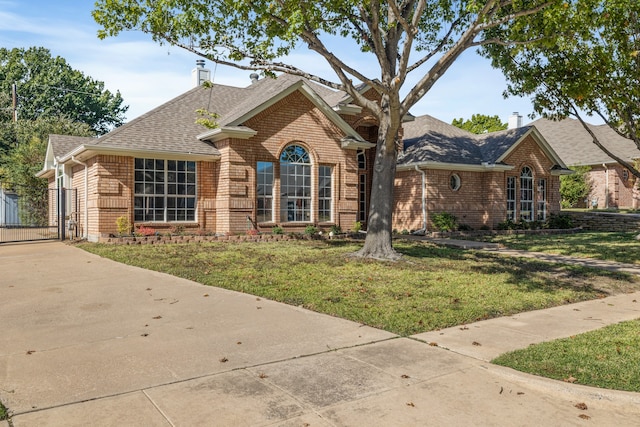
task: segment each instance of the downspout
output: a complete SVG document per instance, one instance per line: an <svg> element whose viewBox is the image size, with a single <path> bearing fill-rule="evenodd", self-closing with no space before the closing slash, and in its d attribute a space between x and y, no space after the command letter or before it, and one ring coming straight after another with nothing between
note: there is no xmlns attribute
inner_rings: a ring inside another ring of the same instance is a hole
<svg viewBox="0 0 640 427"><path fill-rule="evenodd" d="M427 222L426 199L426 193L425 189L426 181L426 171L422 170L415 164L415 170L420 173L421 173L422 177L422 182L421 186L422 192L421 198L422 206L423 226L422 230L426 235L427 229Z"/></svg>
<svg viewBox="0 0 640 427"><path fill-rule="evenodd" d="M604 208L608 210L609 204L609 170L606 164L603 163L602 166L604 167L605 171L605 204Z"/></svg>
<svg viewBox="0 0 640 427"><path fill-rule="evenodd" d="M83 238L88 240L88 165L84 162L82 162L76 159L75 156L71 156L71 160L76 163L84 166L84 225L84 234Z"/></svg>

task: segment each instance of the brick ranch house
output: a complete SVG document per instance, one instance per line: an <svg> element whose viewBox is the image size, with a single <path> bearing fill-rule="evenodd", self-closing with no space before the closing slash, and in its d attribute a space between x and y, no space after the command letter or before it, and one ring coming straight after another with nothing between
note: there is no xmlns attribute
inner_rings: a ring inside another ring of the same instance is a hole
<svg viewBox="0 0 640 427"><path fill-rule="evenodd" d="M267 232L276 224L286 231L302 231L309 223L325 230L335 225L351 230L357 220L366 228L378 125L370 113L355 105L345 93L333 91L300 78L284 75L276 79L252 77L252 83L244 88L219 85L199 86L97 139L50 135L43 171L37 175L48 180L50 188L77 188L78 202L70 210L80 235L93 242L116 232L116 219L125 215L135 227L143 225L162 231L177 226L194 231L199 229L212 233L243 233L254 227ZM542 219L559 209L559 175L568 172L564 164L533 126L478 137L429 117L406 117L404 151L399 155L393 229L417 230L431 227L430 214L448 211L473 228L494 227L507 218ZM198 108L217 113L217 129L209 129L196 123ZM375 91L363 86L362 95L375 99Z"/></svg>
<svg viewBox="0 0 640 427"><path fill-rule="evenodd" d="M565 162L568 166L588 166L592 169L587 174L591 187L591 192L586 203L579 206L606 209L640 209L640 193L637 180L631 173L608 156L592 142L592 138L577 119L566 119L559 121L553 121L546 119L539 119L530 124L536 127L548 142ZM640 158L640 153L633 141L622 137L607 125L589 125L602 144L615 154L631 164Z"/></svg>

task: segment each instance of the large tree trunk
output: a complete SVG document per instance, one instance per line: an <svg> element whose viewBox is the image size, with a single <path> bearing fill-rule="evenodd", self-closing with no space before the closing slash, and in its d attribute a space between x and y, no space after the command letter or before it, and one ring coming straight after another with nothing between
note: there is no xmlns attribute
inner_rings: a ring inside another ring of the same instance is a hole
<svg viewBox="0 0 640 427"><path fill-rule="evenodd" d="M395 251L392 245L392 219L394 203L394 185L397 156L396 143L398 139L399 120L394 121L386 114L380 122L370 199L370 206L367 227L367 234L363 248L354 254L355 256L385 260L398 260L401 255Z"/></svg>

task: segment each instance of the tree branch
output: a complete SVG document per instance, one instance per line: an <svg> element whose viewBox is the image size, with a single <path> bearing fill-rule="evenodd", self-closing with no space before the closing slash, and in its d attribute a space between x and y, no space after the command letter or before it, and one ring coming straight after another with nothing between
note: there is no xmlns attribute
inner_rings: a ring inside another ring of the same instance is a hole
<svg viewBox="0 0 640 427"><path fill-rule="evenodd" d="M569 103L570 109L572 110L572 114L577 118L582 125L584 129L588 132L592 139L593 143L612 159L627 169L635 176L640 179L640 172L632 165L616 155L610 151L601 143L599 139L584 120L582 118L578 112L576 107L571 103Z"/></svg>

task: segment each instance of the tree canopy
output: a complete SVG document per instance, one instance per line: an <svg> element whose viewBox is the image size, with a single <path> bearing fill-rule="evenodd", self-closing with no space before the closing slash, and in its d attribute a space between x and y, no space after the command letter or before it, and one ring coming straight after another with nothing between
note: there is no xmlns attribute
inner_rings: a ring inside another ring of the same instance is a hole
<svg viewBox="0 0 640 427"><path fill-rule="evenodd" d="M493 34L491 30L528 27L547 28L550 37L555 37L554 29L547 27L547 15L561 16L565 9L561 0L532 0L508 2L497 0L367 0L159 0L151 2L142 0L98 0L92 16L102 27L98 37L115 36L126 30L138 30L149 34L154 40L179 46L214 62L248 70L258 70L268 75L280 72L301 76L349 94L355 103L370 112L378 120L378 134L366 240L359 255L374 258L393 259L398 257L391 244L394 183L399 132L403 118L465 51L485 45L511 43L508 31L503 38ZM286 56L298 48L306 48L316 53L327 62L335 74L335 78L316 75L288 61ZM358 49L375 60L376 66L363 66L352 60L353 49ZM378 99L369 99L359 90L361 82L378 93ZM342 46L339 51L327 41L340 37ZM533 41L520 39L519 43Z"/></svg>
<svg viewBox="0 0 640 427"><path fill-rule="evenodd" d="M52 57L50 51L42 47L32 47L27 49L19 48L10 49L0 48L0 122L11 120L11 86L16 83L18 96L18 118L25 120L33 120L44 117L66 117L70 120L87 124L98 134L103 134L123 123L128 106L123 106L123 100L119 92L112 93L104 88L104 83L93 79L74 69L61 57Z"/></svg>
<svg viewBox="0 0 640 427"><path fill-rule="evenodd" d="M532 96L534 111L549 118L558 119L570 116L576 117L590 134L596 145L640 178L640 172L634 166L607 149L587 125L582 115L596 115L621 135L632 140L640 150L640 3L634 0L581 0L573 2L567 2L563 19L554 23L559 35L556 40L538 44L486 45L483 52L492 59L493 65L501 69L508 80L507 95ZM545 38L547 29L543 27L522 28L512 27L507 35L504 29L492 29L493 34L497 37L508 37L515 40L533 37Z"/></svg>
<svg viewBox="0 0 640 427"><path fill-rule="evenodd" d="M508 124L501 121L498 115L488 116L490 115L477 114L473 114L471 119L464 120L463 118L453 119L452 125L476 134L481 134L489 132L493 132L507 129Z"/></svg>

